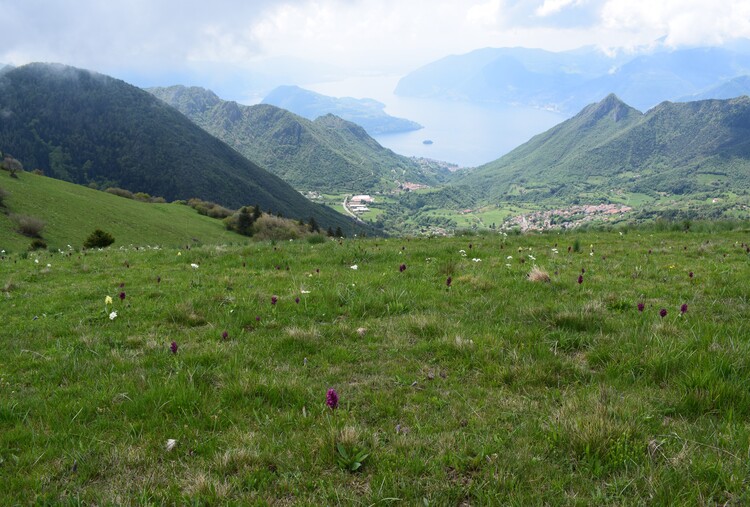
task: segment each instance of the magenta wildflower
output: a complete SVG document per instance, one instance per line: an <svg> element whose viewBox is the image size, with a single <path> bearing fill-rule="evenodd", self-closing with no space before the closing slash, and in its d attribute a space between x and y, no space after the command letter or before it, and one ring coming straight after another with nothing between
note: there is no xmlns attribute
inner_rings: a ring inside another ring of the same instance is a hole
<svg viewBox="0 0 750 507"><path fill-rule="evenodd" d="M278 301L278 298L275 294L271 299L271 304L275 306Z"/></svg>
<svg viewBox="0 0 750 507"><path fill-rule="evenodd" d="M298 304L299 304L300 300L300 298L298 297L295 298L295 303Z"/></svg>
<svg viewBox="0 0 750 507"><path fill-rule="evenodd" d="M121 301L125 301L124 300L126 297L126 295L124 291L123 291L119 293L119 297Z"/></svg>
<svg viewBox="0 0 750 507"><path fill-rule="evenodd" d="M161 281L161 277L159 276L157 276L157 283L160 283Z"/></svg>
<svg viewBox="0 0 750 507"><path fill-rule="evenodd" d="M228 332L225 330L224 330L221 336L223 340L227 340L229 337Z"/></svg>
<svg viewBox="0 0 750 507"><path fill-rule="evenodd" d="M689 273L689 278L691 278L691 280L694 276L694 274L691 270Z"/></svg>
<svg viewBox="0 0 750 507"><path fill-rule="evenodd" d="M326 405L334 411L338 406L339 400L337 392L333 388L328 389L326 397Z"/></svg>
<svg viewBox="0 0 750 507"><path fill-rule="evenodd" d="M660 317L664 318L667 314L668 313L666 308L662 308L659 313Z"/></svg>
<svg viewBox="0 0 750 507"><path fill-rule="evenodd" d="M639 302L637 305L637 308L639 312L643 312L645 308L645 304L643 302Z"/></svg>
<svg viewBox="0 0 750 507"><path fill-rule="evenodd" d="M399 268L400 273L401 272L404 272L406 270L406 266L405 264L401 264Z"/></svg>
<svg viewBox="0 0 750 507"><path fill-rule="evenodd" d="M684 302L681 306L680 310L681 314L683 314L687 313L688 309L688 305L685 303Z"/></svg>
<svg viewBox="0 0 750 507"><path fill-rule="evenodd" d="M170 351L174 354L176 354L178 350L178 346L176 342L177 341L172 341L170 347Z"/></svg>
<svg viewBox="0 0 750 507"><path fill-rule="evenodd" d="M448 287L450 287L452 282L452 277L449 276L446 281L447 288Z"/></svg>
<svg viewBox="0 0 750 507"><path fill-rule="evenodd" d="M260 320L260 316L256 316L256 322L259 322Z"/></svg>
<svg viewBox="0 0 750 507"><path fill-rule="evenodd" d="M583 282L583 275L579 275L577 282L578 284L582 284Z"/></svg>

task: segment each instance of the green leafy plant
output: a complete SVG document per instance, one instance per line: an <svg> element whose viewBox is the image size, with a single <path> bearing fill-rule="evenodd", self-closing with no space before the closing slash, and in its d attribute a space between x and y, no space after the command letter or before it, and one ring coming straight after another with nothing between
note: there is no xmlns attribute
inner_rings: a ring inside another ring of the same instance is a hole
<svg viewBox="0 0 750 507"><path fill-rule="evenodd" d="M339 442L336 446L337 453L336 460L337 464L343 469L353 472L359 470L369 455L367 451L356 446L352 446L348 451L347 448L343 443Z"/></svg>

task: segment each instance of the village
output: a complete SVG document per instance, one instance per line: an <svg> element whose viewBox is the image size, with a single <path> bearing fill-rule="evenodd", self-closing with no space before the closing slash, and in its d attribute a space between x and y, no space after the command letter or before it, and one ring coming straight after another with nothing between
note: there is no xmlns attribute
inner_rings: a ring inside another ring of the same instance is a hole
<svg viewBox="0 0 750 507"><path fill-rule="evenodd" d="M553 229L567 229L577 227L595 220L608 221L616 217L620 217L626 213L632 211L632 207L608 203L610 204L586 205L574 205L564 209L557 209L541 211L515 216L507 220L504 224L505 229L517 227L522 231L537 231Z"/></svg>

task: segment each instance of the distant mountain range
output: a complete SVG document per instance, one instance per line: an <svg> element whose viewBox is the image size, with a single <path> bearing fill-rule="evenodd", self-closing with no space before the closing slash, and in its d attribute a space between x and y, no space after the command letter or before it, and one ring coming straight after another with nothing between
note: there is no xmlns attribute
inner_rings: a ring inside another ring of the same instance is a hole
<svg viewBox="0 0 750 507"><path fill-rule="evenodd" d="M422 129L422 125L409 120L390 116L384 112L385 104L369 98L359 99L348 97L336 98L323 95L295 86L281 86L274 89L263 99L262 103L273 105L285 109L310 120L314 120L325 115L332 114L361 126L372 136L391 133L405 132Z"/></svg>
<svg viewBox="0 0 750 507"><path fill-rule="evenodd" d="M166 88L153 88L148 91L177 109L211 134L226 142L248 158L277 175L298 189L328 192L352 192L357 193L393 190L399 181L435 185L447 177L449 171L422 167L415 161L384 148L368 135L362 127L328 113L312 121L280 108L266 104L247 106L222 100L211 91L196 87L173 86Z"/></svg>
<svg viewBox="0 0 750 507"><path fill-rule="evenodd" d="M750 74L750 52L747 44L737 44L733 47L694 48L671 50L664 48L655 51L630 54L620 53L610 56L593 47L556 53L537 49L517 48L488 48L457 56L449 56L418 69L401 79L396 89L397 94L405 96L504 104L517 104L557 110L567 114L574 114L586 105L599 100L611 92L632 106L645 111L664 101L690 97L701 98L726 98L731 89L742 95L748 92L746 79L733 80Z"/></svg>
<svg viewBox="0 0 750 507"><path fill-rule="evenodd" d="M63 65L29 64L3 73L0 77L0 147L22 162L27 170L39 168L47 175L79 184L95 184L99 187L116 186L164 197L169 200L197 197L232 207L257 204L264 210L306 220L313 216L324 227L338 227L354 233L359 226L330 208L311 203L284 181L250 161L223 142L212 136L174 109L143 90L111 77Z"/></svg>
<svg viewBox="0 0 750 507"><path fill-rule="evenodd" d="M689 196L703 195L707 198L722 192L750 193L750 98L745 96L728 100L708 100L683 103L664 102L644 114L626 104L612 93L600 102L588 106L575 116L539 135L497 160L469 172L455 172L453 182L476 202L588 203L622 199L637 195L656 197L663 195Z"/></svg>

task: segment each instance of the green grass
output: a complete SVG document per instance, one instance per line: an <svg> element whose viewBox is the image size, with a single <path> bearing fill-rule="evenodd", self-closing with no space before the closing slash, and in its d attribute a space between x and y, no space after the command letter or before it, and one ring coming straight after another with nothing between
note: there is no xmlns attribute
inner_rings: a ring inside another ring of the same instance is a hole
<svg viewBox="0 0 750 507"><path fill-rule="evenodd" d="M198 242L214 244L245 241L243 237L227 231L221 221L200 215L193 209L185 205L143 203L31 173L23 173L16 179L8 177L8 173L0 171L0 186L10 194L4 201L7 211L14 214L33 216L43 220L46 225L41 235L49 247L67 250L67 244L79 249L87 236L97 228L110 232L116 239L115 247L131 245L184 245ZM17 252L28 249L31 239L16 232L15 227L7 215L0 213L0 249Z"/></svg>
<svg viewBox="0 0 750 507"><path fill-rule="evenodd" d="M576 505L742 505L748 502L750 428L749 259L743 243L750 241L750 232L663 232L632 230L510 236L484 235L451 238L342 240L317 244L301 241L178 249L129 248L65 254L47 252L11 255L0 258L0 481L1 505L27 504ZM550 283L528 281L526 276L535 264L550 273ZM328 388L337 389L341 403L335 412L324 405ZM356 457L368 455L355 473ZM168 439L177 440L172 451L165 450ZM567 252L577 240L581 253Z"/></svg>

